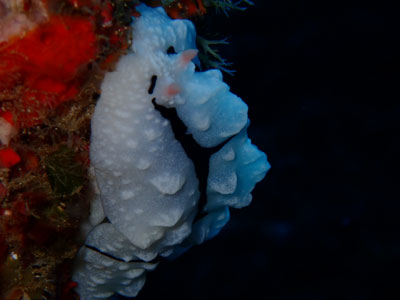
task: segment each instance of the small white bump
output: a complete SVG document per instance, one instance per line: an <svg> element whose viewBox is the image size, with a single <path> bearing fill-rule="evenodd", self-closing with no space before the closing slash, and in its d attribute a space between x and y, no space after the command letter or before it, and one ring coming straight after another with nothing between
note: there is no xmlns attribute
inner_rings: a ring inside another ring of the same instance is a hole
<svg viewBox="0 0 400 300"><path fill-rule="evenodd" d="M126 185L131 183L132 182L131 179L127 178L123 178L121 182L122 182L122 184Z"/></svg>
<svg viewBox="0 0 400 300"><path fill-rule="evenodd" d="M226 217L225 213L222 214L217 217L217 221L221 221L225 219Z"/></svg>
<svg viewBox="0 0 400 300"><path fill-rule="evenodd" d="M105 279L94 276L91 276L91 280L95 283L99 285L102 284L103 284L107 281Z"/></svg>
<svg viewBox="0 0 400 300"><path fill-rule="evenodd" d="M122 172L120 171L114 171L113 174L114 176L118 177L122 175Z"/></svg>
<svg viewBox="0 0 400 300"><path fill-rule="evenodd" d="M150 120L154 119L154 115L152 114L147 114L145 117L146 120Z"/></svg>
<svg viewBox="0 0 400 300"><path fill-rule="evenodd" d="M149 150L150 153L152 153L156 152L159 148L160 147L151 147Z"/></svg>
<svg viewBox="0 0 400 300"><path fill-rule="evenodd" d="M135 209L134 211L137 215L141 215L144 211L143 209L137 208L139 209Z"/></svg>
<svg viewBox="0 0 400 300"><path fill-rule="evenodd" d="M231 148L229 149L222 154L222 159L226 161L231 161L235 159L235 153L233 149Z"/></svg>
<svg viewBox="0 0 400 300"><path fill-rule="evenodd" d="M186 180L187 179L179 174L174 174L164 173L166 174L161 174L152 178L150 181L161 193L170 195L174 194L180 190L183 186Z"/></svg>
<svg viewBox="0 0 400 300"><path fill-rule="evenodd" d="M133 198L134 194L133 190L124 190L121 192L121 196L122 200L127 200Z"/></svg>
<svg viewBox="0 0 400 300"><path fill-rule="evenodd" d="M151 128L144 130L145 137L150 141L152 141L159 137L162 134L158 131L153 129L154 128Z"/></svg>
<svg viewBox="0 0 400 300"><path fill-rule="evenodd" d="M138 142L132 139L128 139L130 140L127 140L126 144L129 148L134 149L138 146Z"/></svg>
<svg viewBox="0 0 400 300"><path fill-rule="evenodd" d="M126 280L124 280L120 282L121 284L126 286L130 284L132 281L128 279Z"/></svg>
<svg viewBox="0 0 400 300"><path fill-rule="evenodd" d="M137 165L137 168L141 170L145 170L149 168L151 164L152 163L148 160L144 158L140 158Z"/></svg>

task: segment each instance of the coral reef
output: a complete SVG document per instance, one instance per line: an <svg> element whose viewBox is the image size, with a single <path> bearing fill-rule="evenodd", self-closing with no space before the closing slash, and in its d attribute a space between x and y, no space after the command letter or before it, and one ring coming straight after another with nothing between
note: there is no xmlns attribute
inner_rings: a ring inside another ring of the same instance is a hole
<svg viewBox="0 0 400 300"><path fill-rule="evenodd" d="M0 226L0 299L17 299L22 294L27 299L64 299L71 291L69 272L70 266L66 261L71 261L79 246L77 239L81 219L87 217L88 203L85 196L89 158L90 119L99 93L99 87L105 71L110 70L129 43L129 29L123 21L122 12L110 22L110 14L116 5L109 1L65 1L10 1L0 2L1 14L0 71ZM132 6L123 11L130 17L135 10Z"/></svg>
<svg viewBox="0 0 400 300"><path fill-rule="evenodd" d="M170 247L165 247L158 243L159 248L148 251L140 251L137 244L132 252L132 243L107 223L97 225L104 217L102 210L95 210L96 202L92 203L92 212L89 216L90 196L96 195L96 187L91 179L89 150L91 134L90 125L97 101L103 92L100 87L107 72L113 71L120 58L130 51L132 40L132 17L139 19L141 14L136 8L142 2L153 7L162 6L173 20L188 18L199 20L211 9L215 8L225 13L232 9L241 9L238 2L189 0L176 1L100 0L0 0L0 299L79 299L74 289L78 284L71 279L72 262L82 244L80 232L82 225L87 230L96 225L85 242L94 247L77 256L93 262L99 260L99 253L94 250L108 244L95 239L99 236L120 238L125 262L133 259L132 254L144 261L131 264L117 262L112 277L121 282L134 279L134 284L129 287L120 287L121 294L132 295L142 287L145 271L154 269L157 264L149 261L162 252L166 255ZM198 232L224 226L212 224L214 208L204 206L204 199L195 192L191 199L204 209L204 215L196 216L194 212L187 212L178 223L181 236L170 245L182 242L179 249L174 248L175 254L215 234L204 234L201 239ZM223 69L225 61L220 57L215 56L212 48L206 48L200 57L204 68L215 67ZM226 143L224 147L232 147L246 141L245 132L246 118L233 134L241 133ZM167 194L173 188L165 188L163 178L157 181L155 176L152 184ZM189 51L181 57L191 69L195 68L190 61L194 53ZM204 65L210 54L220 60L218 65ZM187 173L193 173L196 168L189 158L186 163ZM227 174L240 166L230 165L223 168ZM161 75L153 93L159 93L158 88L163 84ZM168 92L172 97L180 91L171 86ZM211 71L207 76L221 79L221 75ZM128 274L115 270L119 268L132 270ZM185 155L178 142L174 142L178 150ZM217 156L212 159L217 167L220 163ZM192 185L197 186L197 180L193 174ZM200 181L199 185L205 191L206 184ZM194 221L195 227L190 236L190 227ZM172 234L163 228L164 233L172 238ZM176 107L183 121L183 111ZM191 39L191 48L195 48L195 40ZM245 190L248 194L252 188L251 184ZM101 261L107 266L110 262L106 259ZM242 179L239 175L237 179L239 185ZM237 206L232 200L228 205ZM114 250L106 247L105 252ZM149 138L155 132L148 132ZM245 139L238 141L239 136Z"/></svg>

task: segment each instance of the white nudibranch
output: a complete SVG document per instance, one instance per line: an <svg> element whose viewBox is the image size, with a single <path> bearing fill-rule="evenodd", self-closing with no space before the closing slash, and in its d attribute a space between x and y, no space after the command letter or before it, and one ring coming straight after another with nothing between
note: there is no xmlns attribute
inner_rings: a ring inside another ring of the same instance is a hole
<svg viewBox="0 0 400 300"><path fill-rule="evenodd" d="M131 52L121 58L115 71L107 74L101 87L102 91L93 116L90 155L92 166L92 185L94 189L89 219L84 225L85 241L76 258L72 279L78 283L77 291L82 300L107 299L116 293L128 297L135 297L144 284L146 272L155 268L159 257L174 257L191 247L215 236L229 219L229 207L239 208L250 204L252 188L263 178L270 167L265 154L252 145L247 135L248 120L246 103L229 91L229 86L222 81L222 73L216 69L197 73L192 60L197 55L194 24L186 20L171 20L162 8L150 8L142 4L136 8L142 15L133 21L133 40ZM186 127L186 132L180 134L175 131L173 118L165 118L171 110L175 113L174 117ZM190 154L192 148L203 153L202 157ZM181 139L189 139L193 142L191 148L184 144ZM203 171L206 164L210 167Z"/></svg>

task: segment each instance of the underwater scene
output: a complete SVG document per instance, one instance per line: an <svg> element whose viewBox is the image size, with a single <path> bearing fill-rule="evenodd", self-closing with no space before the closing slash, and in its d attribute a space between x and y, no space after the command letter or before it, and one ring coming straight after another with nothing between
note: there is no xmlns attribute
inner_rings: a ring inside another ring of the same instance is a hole
<svg viewBox="0 0 400 300"><path fill-rule="evenodd" d="M0 300L235 299L307 300L344 299L400 299L397 271L400 259L400 198L397 179L400 123L400 105L394 89L396 46L395 11L389 3L372 4L356 1L172 0L0 0Z"/></svg>

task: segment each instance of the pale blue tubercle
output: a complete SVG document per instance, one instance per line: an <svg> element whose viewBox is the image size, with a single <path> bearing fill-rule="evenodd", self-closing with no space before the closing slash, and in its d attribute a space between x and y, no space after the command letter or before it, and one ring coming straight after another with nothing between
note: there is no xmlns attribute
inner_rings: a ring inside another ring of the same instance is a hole
<svg viewBox="0 0 400 300"><path fill-rule="evenodd" d="M256 183L262 180L270 168L266 154L253 145L247 135L247 128L250 122L248 122L246 127L242 129L240 133L235 136L210 158L209 173L207 188L207 202L204 208L206 215L193 224L192 232L188 238L179 246L174 251L172 258L176 258L192 246L203 242L216 236L227 223L230 217L229 207L237 208L241 208L249 205L252 199L251 191L254 189Z"/></svg>
<svg viewBox="0 0 400 300"><path fill-rule="evenodd" d="M229 91L229 86L222 81L222 73L218 70L210 70L205 72L193 72L190 77L186 73L182 92L179 96L185 99L185 103L176 105L178 115L188 128L188 133L192 134L197 143L204 147L214 147L233 135L238 133L246 124L247 120L247 105L238 97Z"/></svg>
<svg viewBox="0 0 400 300"><path fill-rule="evenodd" d="M259 150L255 145L251 144L251 140L247 136L247 125L242 131L231 140L218 152L211 156L210 161L210 167L207 190L207 203L204 210L210 213L215 211L228 210L228 207L239 208L249 205L252 199L251 191L254 189L256 183L262 180L270 168L266 154ZM205 239L213 238L226 223L229 219L229 213L224 213L223 216L227 215L225 223L221 226L221 215L217 217L219 222L209 229L209 234Z"/></svg>
<svg viewBox="0 0 400 300"><path fill-rule="evenodd" d="M270 167L266 155L253 145L247 135L247 129L249 125L247 105L237 96L230 92L229 86L224 83L220 71L195 72L195 66L191 61L196 56L195 43L196 32L193 24L186 20L171 20L162 8L150 8L142 4L136 8L142 15L133 22L133 37L132 52L121 58L115 71L107 74L102 84L102 92L92 119L91 158L93 177L91 181L93 191L90 217L83 227L86 242L77 255L73 278L78 284L77 290L82 300L107 299L116 293L129 297L135 297L144 284L146 273L158 265L152 261L157 257L176 257L192 246L203 242L217 235L229 220L229 208L239 208L249 205L252 198L251 193L256 183L262 180ZM194 164L176 138L169 120L165 119L152 103L153 99L161 106L176 109L177 114L197 143L204 148L223 146L210 157L205 206L199 209L199 182ZM177 54L167 54L168 47L173 47ZM156 77L153 91L148 87Z"/></svg>
<svg viewBox="0 0 400 300"><path fill-rule="evenodd" d="M226 206L237 208L241 208L249 205L252 199L251 191L254 189L256 183L263 179L270 167L266 155L253 145L247 135L247 125L242 131L231 140L219 151L211 156L207 190L207 204L204 209L207 211L212 211L221 207Z"/></svg>

